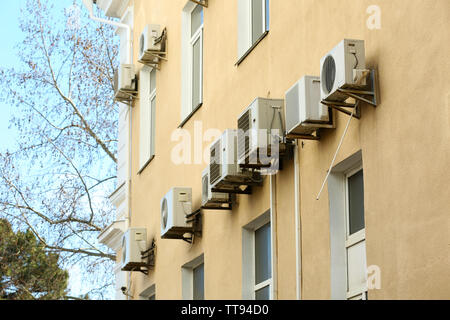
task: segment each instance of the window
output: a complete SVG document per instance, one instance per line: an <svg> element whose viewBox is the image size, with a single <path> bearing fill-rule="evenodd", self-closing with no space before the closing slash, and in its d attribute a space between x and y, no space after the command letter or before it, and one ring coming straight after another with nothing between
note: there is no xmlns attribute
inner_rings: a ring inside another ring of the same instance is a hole
<svg viewBox="0 0 450 320"><path fill-rule="evenodd" d="M357 169L347 172L345 179L346 185L346 237L347 265L347 299L366 299L366 283L367 279L366 268L365 224L364 219L364 199L363 170L360 166Z"/></svg>
<svg viewBox="0 0 450 320"><path fill-rule="evenodd" d="M268 211L250 223L243 228L243 257L243 299L270 300L272 297L272 251L271 234L270 211Z"/></svg>
<svg viewBox="0 0 450 320"><path fill-rule="evenodd" d="M182 295L184 300L205 300L204 281L204 256L202 255L195 259L185 264L182 268Z"/></svg>
<svg viewBox="0 0 450 320"><path fill-rule="evenodd" d="M140 300L156 300L156 288L154 284L153 284L142 292L141 292L139 296Z"/></svg>
<svg viewBox="0 0 450 320"><path fill-rule="evenodd" d="M196 300L204 300L204 265L203 263L193 269L193 299Z"/></svg>
<svg viewBox="0 0 450 320"><path fill-rule="evenodd" d="M155 123L156 101L156 70L148 67L144 66L140 73L140 128L140 147L139 164L140 170L141 172L153 158L155 153Z"/></svg>
<svg viewBox="0 0 450 320"><path fill-rule="evenodd" d="M242 61L259 41L266 35L269 30L269 0L238 0L238 64Z"/></svg>
<svg viewBox="0 0 450 320"><path fill-rule="evenodd" d="M266 224L254 232L255 241L255 300L270 300L271 271L271 253L270 224Z"/></svg>
<svg viewBox="0 0 450 320"><path fill-rule="evenodd" d="M364 173L362 165L362 153L359 151L334 167L330 175L328 183L328 187L330 211L330 237L331 259L331 298L343 300L346 299L367 299L367 275L365 233L364 200Z"/></svg>
<svg viewBox="0 0 450 320"><path fill-rule="evenodd" d="M203 101L203 23L204 17L203 6L197 5L190 0L183 10L182 33L182 101L182 121L184 121L195 111L202 105Z"/></svg>

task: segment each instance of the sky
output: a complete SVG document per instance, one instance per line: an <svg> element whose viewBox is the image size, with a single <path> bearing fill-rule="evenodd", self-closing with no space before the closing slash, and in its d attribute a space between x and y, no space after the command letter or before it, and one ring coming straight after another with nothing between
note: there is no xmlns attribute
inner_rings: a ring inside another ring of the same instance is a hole
<svg viewBox="0 0 450 320"><path fill-rule="evenodd" d="M15 53L14 46L23 38L22 33L18 25L19 21L20 8L24 1L25 0L17 0L13 1L5 1L2 4L2 10L0 10L0 20L2 25L0 29L0 39L2 39L2 47L0 51L0 68L10 68L18 65L19 63ZM16 133L14 129L8 129L10 117L11 117L12 108L7 104L0 102L0 152L4 152L6 148L12 148L14 145L15 137Z"/></svg>
<svg viewBox="0 0 450 320"><path fill-rule="evenodd" d="M25 5L26 0L15 0L11 1L2 1L2 6L0 12L0 19L1 23L0 32L0 39L2 39L2 43L0 53L0 68L8 68L20 66L20 61L16 56L16 51L15 46L22 41L23 35L19 26L20 8ZM4 152L8 148L13 148L15 144L16 132L13 128L9 129L9 123L13 110L11 106L0 101L0 152ZM56 8L68 8L72 6L73 0L49 0L54 2Z"/></svg>

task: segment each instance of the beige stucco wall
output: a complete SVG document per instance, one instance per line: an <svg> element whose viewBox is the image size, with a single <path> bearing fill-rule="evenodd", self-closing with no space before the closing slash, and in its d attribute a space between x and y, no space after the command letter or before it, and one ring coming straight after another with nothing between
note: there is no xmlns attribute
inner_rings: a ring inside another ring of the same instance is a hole
<svg viewBox="0 0 450 320"><path fill-rule="evenodd" d="M367 264L380 266L382 274L382 289L369 291L369 299L424 299L450 297L449 252L450 142L450 2L446 0L298 0L270 1L270 32L237 68L237 1L210 0L204 19L204 104L183 127L193 133L195 121L202 121L203 130L210 128L235 128L238 114L256 97L283 98L286 90L304 74L319 75L319 59L344 38L365 39L367 64L378 68L382 102L377 108L363 106L361 121L353 119L336 164L361 149L364 169ZM157 299L181 299L181 266L201 254L205 255L205 293L207 299L240 299L242 295L242 227L269 208L269 180L250 196L238 196L239 205L231 212L204 211L203 238L197 238L193 246L181 241L160 239L160 200L172 186L189 186L193 188L194 208L200 207L201 187L201 173L207 163L175 166L170 160L171 150L178 143L170 141L171 134L180 124L181 100L181 11L187 1L134 0L134 43L138 44L138 36L147 23L159 24L168 30L168 59L157 73L156 156L144 171L139 175L139 100L132 111L132 159L131 226L146 226L149 236L157 239L156 269L148 276L133 273L132 292L136 295L155 282ZM306 299L330 299L330 237L328 195L326 187L319 201L315 200L348 118L338 114L335 130L323 131L321 141L306 141L299 152L300 166L302 237L302 296ZM295 299L294 169L292 160L277 174L278 293L280 299ZM377 4L381 9L381 30L369 30L366 26L367 6ZM135 62L137 66L137 48L135 44Z"/></svg>

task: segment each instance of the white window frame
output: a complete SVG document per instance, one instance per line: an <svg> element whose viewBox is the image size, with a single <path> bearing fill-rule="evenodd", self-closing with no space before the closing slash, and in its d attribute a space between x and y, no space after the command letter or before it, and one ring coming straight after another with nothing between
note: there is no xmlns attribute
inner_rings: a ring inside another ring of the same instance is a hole
<svg viewBox="0 0 450 320"><path fill-rule="evenodd" d="M346 260L346 267L347 273L349 268L347 258L347 253L348 249L355 245L362 242L366 240L365 231L365 227L354 234L350 235L350 208L349 203L348 180L354 175L364 169L361 162L359 165L348 170L344 174L345 178L344 181L345 187L345 212L346 234L345 244L346 252L345 258ZM367 284L361 287L351 291L350 292L347 283L347 291L346 295L348 300L367 300Z"/></svg>
<svg viewBox="0 0 450 320"><path fill-rule="evenodd" d="M362 158L362 151L360 150L339 163L332 168L328 181L329 213L330 235L330 271L331 299L336 300L359 299L363 299L367 298L367 291L360 289L352 292L348 292L349 281L348 272L348 266L347 247L360 243L365 236L363 232L358 232L349 237L348 230L349 230L348 223L348 177L353 175L361 169L364 169Z"/></svg>
<svg viewBox="0 0 450 320"><path fill-rule="evenodd" d="M198 257L194 259L182 266L182 300L193 300L194 294L194 270L198 267L203 264L205 268L204 253ZM206 300L205 282L204 283L204 288L205 298ZM204 280L205 278L205 269L204 267Z"/></svg>
<svg viewBox="0 0 450 320"><path fill-rule="evenodd" d="M199 5L189 0L182 12L182 95L181 93L182 99L181 121L184 122L202 105L203 101L203 47L204 49L203 43L204 21L192 36L191 34L191 15L195 8ZM200 41L200 79L199 90L200 104L193 106L193 78L194 72L193 68L194 48L194 44L198 41Z"/></svg>
<svg viewBox="0 0 450 320"><path fill-rule="evenodd" d="M256 300L256 291L268 286L270 294L269 299L273 300L273 265L271 266L272 276L268 279L260 283L255 282L256 265L255 264L255 235L257 230L268 224L272 227L270 216L270 210L269 210L242 228L242 233L242 259L243 263L242 274L243 281L242 286L242 295L245 300ZM270 249L272 255L273 253L273 244L271 240L271 247Z"/></svg>
<svg viewBox="0 0 450 320"><path fill-rule="evenodd" d="M253 27L252 4L252 0L238 0L238 62L235 64L239 65L260 41L269 31L270 27L267 20L267 5L271 6L270 5L270 1L263 0L262 13L262 30L264 30L260 37L257 39L253 39ZM270 22L270 15L269 19Z"/></svg>
<svg viewBox="0 0 450 320"><path fill-rule="evenodd" d="M140 293L139 298L141 300L156 300L156 288L155 284L154 284L150 286L142 292ZM150 299L153 297L155 299Z"/></svg>
<svg viewBox="0 0 450 320"><path fill-rule="evenodd" d="M154 80L156 81L156 69L144 66L140 73L140 116L139 161L139 168L138 175L142 172L153 159L155 155L155 135L156 131L155 129L156 121L155 117L156 113L156 103L157 87L155 82L153 90L151 90L152 85L151 78L152 72L155 72ZM148 93L143 91L148 90ZM153 108L153 101L155 105Z"/></svg>

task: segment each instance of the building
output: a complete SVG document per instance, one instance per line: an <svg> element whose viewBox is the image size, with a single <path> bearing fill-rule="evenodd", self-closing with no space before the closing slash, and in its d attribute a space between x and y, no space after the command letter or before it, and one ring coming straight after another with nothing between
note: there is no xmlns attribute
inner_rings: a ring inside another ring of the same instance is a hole
<svg viewBox="0 0 450 320"><path fill-rule="evenodd" d="M121 260L117 268L117 298L149 299L362 299L446 299L450 297L449 229L450 179L450 69L448 31L450 27L450 2L446 0L425 1L415 0L339 0L270 1L258 0L209 1L97 0L97 4L109 16L119 18L132 29L132 61L139 79L138 93L129 106L121 104L119 141L118 189L110 198L117 208L117 221L102 233L100 240L116 250L121 258L122 235L131 227L146 228L147 249L154 238L156 246L155 265L148 273L121 271ZM377 70L380 99L376 107L366 103L359 104L360 119L334 110L334 128L319 129L320 140L296 139L292 157L285 159L276 174L264 177L262 186L253 187L251 195L238 195L231 211L201 210L202 234L192 242L161 238L161 200L172 187L192 187L192 212L202 206L202 173L208 164L209 146L225 129L237 129L238 116L257 98L285 99L286 92L305 75L321 75L321 59L344 39L364 39L366 69ZM159 25L167 37L165 54L154 69L138 62L140 37L147 24ZM121 62L126 63L127 33L125 28L117 28L121 41ZM319 199L317 197L339 145L338 153Z"/></svg>

